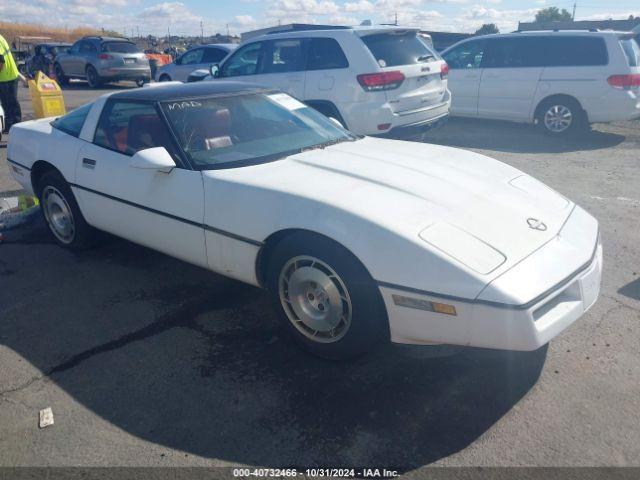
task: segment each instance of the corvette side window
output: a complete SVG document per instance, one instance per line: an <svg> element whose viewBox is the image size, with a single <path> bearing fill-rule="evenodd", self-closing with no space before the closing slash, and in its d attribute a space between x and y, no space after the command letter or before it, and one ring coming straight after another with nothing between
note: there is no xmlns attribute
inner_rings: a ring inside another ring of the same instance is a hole
<svg viewBox="0 0 640 480"><path fill-rule="evenodd" d="M75 137L79 137L86 118L93 104L89 103L76 109L65 115L56 119L51 122L52 127Z"/></svg>
<svg viewBox="0 0 640 480"><path fill-rule="evenodd" d="M99 146L127 155L132 155L140 150L162 146L166 148L171 154L175 154L175 150L170 139L170 135L162 120L158 115L154 105L149 103L133 102L115 102L106 106L102 114L95 132L94 143Z"/></svg>

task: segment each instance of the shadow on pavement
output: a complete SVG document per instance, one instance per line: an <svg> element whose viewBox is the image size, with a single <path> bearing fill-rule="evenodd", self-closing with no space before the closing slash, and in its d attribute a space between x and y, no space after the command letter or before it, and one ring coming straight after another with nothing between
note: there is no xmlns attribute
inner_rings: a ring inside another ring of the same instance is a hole
<svg viewBox="0 0 640 480"><path fill-rule="evenodd" d="M488 120L453 118L444 126L424 135L421 141L454 147L492 150L504 152L519 153L563 153L610 148L621 143L625 140L625 136L617 134L593 130L572 138L554 138L547 136L531 125L520 124Z"/></svg>
<svg viewBox="0 0 640 480"><path fill-rule="evenodd" d="M466 448L508 412L537 382L546 357L546 348L526 353L503 352L468 348L389 346L361 359L345 363L327 362L310 356L293 345L272 314L265 293L118 239L94 250L75 255L50 244L42 224L15 232L0 249L0 269L7 280L0 301L8 307L0 328L0 341L24 357L86 408L131 435L191 454L237 463L270 466L392 466L404 471L425 465ZM38 295L30 295L36 280Z"/></svg>
<svg viewBox="0 0 640 480"><path fill-rule="evenodd" d="M627 284L618 290L618 293L632 299L640 300L640 278L636 278L636 279Z"/></svg>

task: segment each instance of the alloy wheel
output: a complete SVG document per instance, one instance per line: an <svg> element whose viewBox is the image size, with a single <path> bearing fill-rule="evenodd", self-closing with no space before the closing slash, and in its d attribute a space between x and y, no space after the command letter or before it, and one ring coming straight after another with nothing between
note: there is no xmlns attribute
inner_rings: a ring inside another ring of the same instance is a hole
<svg viewBox="0 0 640 480"><path fill-rule="evenodd" d="M554 133L562 133L572 126L573 118L573 114L571 110L564 105L553 105L545 112L544 121L545 128Z"/></svg>
<svg viewBox="0 0 640 480"><path fill-rule="evenodd" d="M43 190L41 195L43 212L48 225L51 231L59 241L65 244L69 244L73 242L75 235L75 225L72 211L68 203L59 190L52 186L46 186Z"/></svg>
<svg viewBox="0 0 640 480"><path fill-rule="evenodd" d="M346 285L337 273L327 264L312 256L299 256L290 259L284 266L281 271L278 282L279 297L282 306L289 320L297 330L312 341L320 343L331 343L340 340L347 332L351 324L352 314L352 304Z"/></svg>

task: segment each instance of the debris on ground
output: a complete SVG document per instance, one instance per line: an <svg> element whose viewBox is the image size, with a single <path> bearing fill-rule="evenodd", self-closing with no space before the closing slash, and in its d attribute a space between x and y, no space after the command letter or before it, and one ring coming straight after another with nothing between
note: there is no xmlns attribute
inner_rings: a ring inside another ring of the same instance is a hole
<svg viewBox="0 0 640 480"><path fill-rule="evenodd" d="M39 202L36 197L24 195L10 197L0 198L0 243L3 239L2 231L14 228L32 219L35 213L39 212Z"/></svg>
<svg viewBox="0 0 640 480"><path fill-rule="evenodd" d="M39 427L41 429L54 424L54 420L51 406L46 408L39 411Z"/></svg>

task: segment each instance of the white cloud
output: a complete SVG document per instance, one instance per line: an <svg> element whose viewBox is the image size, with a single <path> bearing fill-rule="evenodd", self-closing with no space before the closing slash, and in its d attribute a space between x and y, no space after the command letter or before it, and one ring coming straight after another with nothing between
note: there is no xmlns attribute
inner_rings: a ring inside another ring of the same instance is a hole
<svg viewBox="0 0 640 480"><path fill-rule="evenodd" d="M496 23L501 31L511 31L517 28L518 21L531 21L542 4L549 4L549 0L532 0L529 4L532 8L515 9L502 7L502 0L242 0L237 4L243 6L240 14L226 18L220 18L210 4L203 4L196 10L188 0L159 0L143 9L142 0L0 0L0 18L12 22L44 22L48 25L62 27L92 27L131 33L164 35L169 27L172 34L200 35L200 21L203 21L205 34L224 33L228 23L231 33L238 34L249 30L287 23L318 23L355 25L368 18L375 23L388 23L394 21L397 12L399 24L437 31L452 31L473 32L484 23ZM640 15L640 11L614 11L583 15L578 7L578 19L628 18L629 14ZM461 4L454 10L448 7L446 16L439 7L444 4ZM472 5L465 6L466 1Z"/></svg>
<svg viewBox="0 0 640 480"><path fill-rule="evenodd" d="M330 15L339 13L340 9L336 3L330 0L276 0L267 10L280 13L284 15L290 14L295 16L300 14L311 15Z"/></svg>
<svg viewBox="0 0 640 480"><path fill-rule="evenodd" d="M257 23L255 19L250 15L239 15L234 17L234 25L243 26L251 26L256 24Z"/></svg>
<svg viewBox="0 0 640 480"><path fill-rule="evenodd" d="M357 25L361 22L356 18L344 15L336 15L328 18L328 23L334 25Z"/></svg>
<svg viewBox="0 0 640 480"><path fill-rule="evenodd" d="M370 1L366 0L362 0L355 2L348 2L344 4L344 8L345 12L354 13L359 13L370 12L374 11L374 5Z"/></svg>

